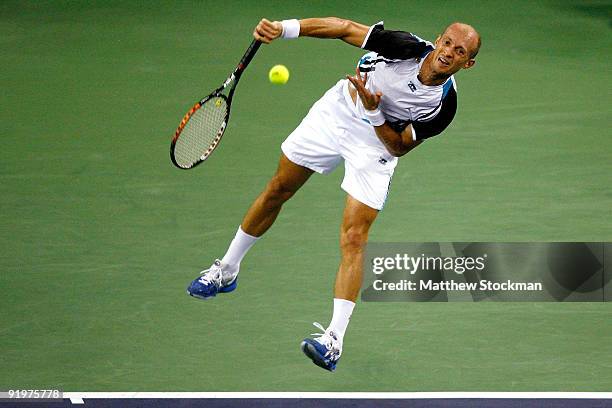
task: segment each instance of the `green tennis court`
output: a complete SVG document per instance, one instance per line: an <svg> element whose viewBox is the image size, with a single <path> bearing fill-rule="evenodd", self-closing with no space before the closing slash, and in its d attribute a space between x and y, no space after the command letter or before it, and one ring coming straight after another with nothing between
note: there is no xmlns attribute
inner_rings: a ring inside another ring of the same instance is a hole
<svg viewBox="0 0 612 408"><path fill-rule="evenodd" d="M0 388L58 388L70 391L609 391L612 383L612 308L609 303L357 303L337 373L331 375L314 366L299 350L299 341L313 331L312 321L328 323L331 313L332 285L339 259L338 238L345 193L339 187L343 171L313 178L286 206L275 225L244 260L238 291L204 303L185 295L186 284L225 250L247 208L275 170L282 140L293 130L316 99L353 68L363 51L337 41L301 39L264 46L243 76L232 107L232 118L220 147L205 164L188 172L175 169L169 161L169 141L184 112L196 101L221 84L249 44L253 28L262 16L272 19L334 15L370 24L384 19L386 27L411 31L431 40L448 24L457 20L475 25L484 42L474 69L457 74L459 109L451 128L404 157L396 170L388 202L370 234L371 241L612 241L612 140L609 133L611 72L606 57L612 47L610 1L476 2L383 1L357 5L353 2L240 2L2 1L0 11L3 158L0 162L0 270ZM266 73L275 64L286 64L292 75L286 86L271 86Z"/></svg>

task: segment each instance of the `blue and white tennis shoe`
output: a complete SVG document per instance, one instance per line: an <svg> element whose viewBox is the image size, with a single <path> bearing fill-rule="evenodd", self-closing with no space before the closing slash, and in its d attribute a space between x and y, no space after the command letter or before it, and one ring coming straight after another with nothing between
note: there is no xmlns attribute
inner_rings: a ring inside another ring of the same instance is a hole
<svg viewBox="0 0 612 408"><path fill-rule="evenodd" d="M342 352L342 344L335 333L327 329L326 331L320 323L315 322L312 324L324 333L315 333L310 335L318 337L313 339L309 338L304 339L301 344L301 348L305 355L311 359L314 364L327 370L333 372Z"/></svg>
<svg viewBox="0 0 612 408"><path fill-rule="evenodd" d="M187 289L187 293L191 296L201 299L209 299L216 296L219 293L226 293L231 292L236 289L237 285L238 273L233 273L225 270L220 260L217 259L210 268L200 272L200 276L192 281Z"/></svg>

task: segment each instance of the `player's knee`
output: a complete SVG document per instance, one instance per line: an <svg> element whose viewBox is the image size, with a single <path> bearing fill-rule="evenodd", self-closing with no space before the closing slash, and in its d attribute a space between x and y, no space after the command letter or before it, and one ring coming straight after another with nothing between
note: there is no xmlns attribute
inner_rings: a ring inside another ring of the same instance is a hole
<svg viewBox="0 0 612 408"><path fill-rule="evenodd" d="M355 226L353 226L342 230L340 243L343 250L359 250L363 248L367 242L368 233L366 228Z"/></svg>
<svg viewBox="0 0 612 408"><path fill-rule="evenodd" d="M281 204L288 200L292 197L295 192L289 185L278 178L274 177L268 184L266 191L266 195L269 201Z"/></svg>

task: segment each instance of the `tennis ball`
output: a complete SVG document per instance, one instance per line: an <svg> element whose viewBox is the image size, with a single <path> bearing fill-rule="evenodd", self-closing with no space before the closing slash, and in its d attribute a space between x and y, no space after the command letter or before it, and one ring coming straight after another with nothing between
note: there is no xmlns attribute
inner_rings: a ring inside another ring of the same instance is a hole
<svg viewBox="0 0 612 408"><path fill-rule="evenodd" d="M276 84L285 84L289 79L289 71L286 66L282 65L275 65L270 69L269 74L269 79L271 83Z"/></svg>

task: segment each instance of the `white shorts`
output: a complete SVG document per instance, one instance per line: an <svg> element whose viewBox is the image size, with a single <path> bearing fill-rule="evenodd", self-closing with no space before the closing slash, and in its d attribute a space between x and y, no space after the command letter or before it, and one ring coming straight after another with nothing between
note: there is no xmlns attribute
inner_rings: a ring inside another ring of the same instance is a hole
<svg viewBox="0 0 612 408"><path fill-rule="evenodd" d="M342 80L326 92L322 98L315 103L300 124L280 146L288 160L322 174L331 173L344 159L345 173L341 188L354 198L372 208L379 210L383 208L398 159L390 154L376 136L374 128L368 123L358 117L348 105L351 101L344 84L346 80Z"/></svg>

